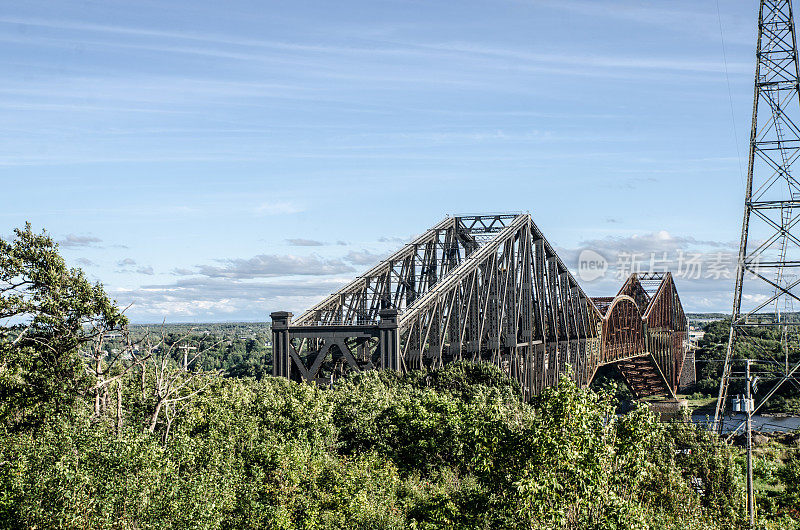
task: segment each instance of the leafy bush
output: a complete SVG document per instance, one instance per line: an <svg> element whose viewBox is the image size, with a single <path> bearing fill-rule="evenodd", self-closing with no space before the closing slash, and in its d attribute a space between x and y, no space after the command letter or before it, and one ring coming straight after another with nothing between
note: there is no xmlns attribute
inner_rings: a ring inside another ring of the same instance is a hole
<svg viewBox="0 0 800 530"><path fill-rule="evenodd" d="M525 404L512 382L493 366L456 363L441 370L405 374L374 372L355 375L330 390L268 377L262 380L218 378L179 413L168 437L145 430L131 415L121 433L104 423L89 422L90 415L49 423L39 436L6 432L0 440L0 517L10 527L123 528L199 527L206 528L692 528L728 528L738 524L741 490L731 469L728 449L713 436L688 425L661 425L645 406L621 417L613 413L611 400L565 381ZM692 477L701 477L705 490L701 495L689 486ZM126 393L142 392L135 377L130 377Z"/></svg>
<svg viewBox="0 0 800 530"><path fill-rule="evenodd" d="M114 358L100 339L126 322L99 284L91 286L79 270L67 269L52 239L25 226L11 243L0 240L0 316L17 323L0 329L0 526L11 528L332 528L549 528L735 528L741 526L742 486L730 449L715 436L690 424L662 425L645 406L618 417L613 399L626 399L625 390L609 378L596 394L565 379L527 403L515 381L491 364L453 363L441 369L402 374L387 371L357 374L326 390L266 376L269 360L262 336L222 340L204 333L196 337L199 347L214 354L181 367L180 337L163 328L158 346L148 343L137 358L132 348ZM800 466L796 458L779 469L762 469L759 474L784 477L783 506L797 506ZM707 331L704 355L717 355L724 325ZM779 513L771 524L788 528L798 513L790 509ZM775 339L764 335L761 347L771 347ZM702 380L719 376L708 368ZM87 377L86 356L94 359Z"/></svg>

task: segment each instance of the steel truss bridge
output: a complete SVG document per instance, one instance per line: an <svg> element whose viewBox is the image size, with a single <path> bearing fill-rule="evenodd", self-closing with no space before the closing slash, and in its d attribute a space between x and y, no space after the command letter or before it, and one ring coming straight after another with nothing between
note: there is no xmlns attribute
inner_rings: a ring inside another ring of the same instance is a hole
<svg viewBox="0 0 800 530"><path fill-rule="evenodd" d="M670 273L632 274L615 297L589 298L527 213L448 217L293 321L291 312L272 312L273 375L326 385L347 372L377 369L408 370L440 367L455 360L495 363L520 383L527 397L536 394L566 373L581 386L588 386L601 366L616 365L636 397L660 395L674 398L682 376L694 375L693 357L688 356L687 320Z"/></svg>

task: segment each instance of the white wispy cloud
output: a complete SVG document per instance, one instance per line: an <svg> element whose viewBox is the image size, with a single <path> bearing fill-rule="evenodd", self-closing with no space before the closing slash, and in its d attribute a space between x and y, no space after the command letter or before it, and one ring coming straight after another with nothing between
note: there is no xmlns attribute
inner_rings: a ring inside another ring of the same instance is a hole
<svg viewBox="0 0 800 530"><path fill-rule="evenodd" d="M678 235L663 230L655 232L610 236L582 241L577 248L557 248L557 252L574 274L585 291L591 296L613 296L632 272L672 272L684 307L689 311L716 311L725 310L732 300L733 287L738 251L738 242L697 239L691 236ZM604 257L609 267L603 277L587 282L580 279L578 260L582 251L588 249Z"/></svg>
<svg viewBox="0 0 800 530"><path fill-rule="evenodd" d="M512 63L515 72L555 73L568 76L637 77L636 73L621 71L680 72L698 74L721 73L724 67L720 57L700 59L694 56L661 57L649 55L606 55L579 53L551 53L533 52L528 49L478 42L372 41L370 46L345 46L329 43L301 43L242 38L233 36L146 29L133 27L14 17L0 17L0 22L60 30L108 34L110 38L93 40L81 36L82 43L99 48L111 47L163 53L191 55L272 67L303 67L304 75L332 79L421 84L430 82L429 71L447 68L449 76L438 76L436 83L499 89L494 82L472 74L488 69L507 70ZM0 40L29 44L74 45L74 37L8 35L0 35ZM401 75L394 75L391 70L382 67L388 57L402 57L411 62ZM731 62L727 65L730 72L750 72L751 64ZM309 88L303 84L286 92L296 97ZM177 44L170 41L201 43L205 46ZM644 15L658 19L651 10L640 10ZM373 68L365 69L364 64L370 64ZM133 37L126 41L119 36Z"/></svg>
<svg viewBox="0 0 800 530"><path fill-rule="evenodd" d="M320 241L315 240L300 238L293 238L291 239L287 239L285 240L289 245L294 246L323 246L327 243Z"/></svg>
<svg viewBox="0 0 800 530"><path fill-rule="evenodd" d="M545 64L568 65L592 68L614 68L648 70L667 70L693 72L724 72L724 65L720 57L700 61L693 57L665 57L636 55L598 55L589 53L571 54L560 52L538 53L525 49L502 47L477 43L454 42L450 43L436 43L419 45L428 48L476 56L486 56L518 61L523 61L523 65L540 63ZM752 69L752 63L728 63L728 71L733 72L749 73Z"/></svg>
<svg viewBox="0 0 800 530"><path fill-rule="evenodd" d="M259 205L255 209L255 213L258 215L268 216L279 215L286 215L299 213L305 211L305 208L293 202L283 201L279 201L275 202L271 201L269 202L265 202Z"/></svg>
<svg viewBox="0 0 800 530"><path fill-rule="evenodd" d="M218 260L220 265L201 264L196 267L196 273L210 278L247 279L283 276L302 275L321 276L354 272L354 268L341 260L326 258L314 255L310 256L278 255L261 254L248 258L235 258Z"/></svg>
<svg viewBox="0 0 800 530"><path fill-rule="evenodd" d="M77 264L83 267L92 266L97 266L97 264L91 260L87 258L82 257L75 260Z"/></svg>
<svg viewBox="0 0 800 530"><path fill-rule="evenodd" d="M718 13L714 8L714 4L709 3L700 10L696 9L697 5L694 2L695 9L681 9L681 2L658 3L631 1L598 2L590 0L530 0L535 4L558 10L569 11L572 15L597 20L617 20L639 24L681 34L690 34L695 37L715 40L719 39L719 23L722 18L726 40L732 43L754 46L754 28L752 23L748 24L729 15L728 10L722 10ZM683 6L692 6L692 3L685 2Z"/></svg>
<svg viewBox="0 0 800 530"><path fill-rule="evenodd" d="M300 312L346 283L346 278L313 279L290 281L242 281L218 278L196 277L181 279L173 283L147 284L134 288L119 288L110 290L110 294L122 305L134 304L127 313L137 321L158 321L164 318L168 320L184 318L197 319L221 319L230 318L267 320L270 312L280 310L290 310Z"/></svg>
<svg viewBox="0 0 800 530"><path fill-rule="evenodd" d="M102 243L102 239L92 236L85 236L73 234L68 234L62 239L57 241L60 247L67 248L98 247L98 243Z"/></svg>
<svg viewBox="0 0 800 530"><path fill-rule="evenodd" d="M385 252L381 253L374 253L363 249L360 251L352 251L348 252L343 259L349 262L360 265L375 265L390 254Z"/></svg>

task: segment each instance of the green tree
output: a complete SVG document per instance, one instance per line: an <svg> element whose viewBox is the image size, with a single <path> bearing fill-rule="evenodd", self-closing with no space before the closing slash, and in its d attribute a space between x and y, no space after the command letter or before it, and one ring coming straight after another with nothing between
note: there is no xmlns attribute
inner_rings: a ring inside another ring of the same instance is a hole
<svg viewBox="0 0 800 530"><path fill-rule="evenodd" d="M80 348L100 334L125 325L127 320L108 297L100 284L91 284L80 269L68 268L58 252L58 246L46 232L34 233L28 222L24 228L15 230L13 241L0 240L0 322L4 323L0 328L0 426L13 429L38 427L50 415L58 415L74 411L78 396L87 386L84 362L81 358Z"/></svg>
<svg viewBox="0 0 800 530"><path fill-rule="evenodd" d="M778 473L780 478L785 486L785 489L781 500L784 511L797 519L800 519L800 454L795 453L781 468Z"/></svg>

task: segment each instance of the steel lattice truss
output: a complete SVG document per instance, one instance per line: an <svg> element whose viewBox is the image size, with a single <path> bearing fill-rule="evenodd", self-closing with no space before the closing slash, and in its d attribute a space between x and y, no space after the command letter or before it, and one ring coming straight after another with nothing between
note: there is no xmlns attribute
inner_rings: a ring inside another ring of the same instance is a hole
<svg viewBox="0 0 800 530"><path fill-rule="evenodd" d="M447 218L343 288L307 311L294 322L298 325L311 323L330 324L360 324L377 322L379 309L394 307L401 310L411 305L443 277L460 264L488 238L505 228L516 216L512 214L498 214L489 216L475 216Z"/></svg>
<svg viewBox="0 0 800 530"><path fill-rule="evenodd" d="M527 213L449 217L340 290L321 301L292 323L290 312L273 313L274 374L324 384L350 370L385 369L404 370L434 368L459 359L497 364L518 380L529 396L537 393L567 372L581 385L588 385L600 364L617 364L638 395L673 395L686 353L686 323L670 274L660 276L658 292L648 294L637 275L632 275L619 295L601 309L582 289ZM653 356L647 345L661 344L653 350L670 358ZM649 319L658 316L658 327L648 328Z"/></svg>
<svg viewBox="0 0 800 530"><path fill-rule="evenodd" d="M687 367L694 375L693 358L687 357L688 347L688 324L671 273L639 273L631 275L615 297L608 302L610 306L605 312L603 334L601 364L616 364L636 396L664 395L674 398L683 372Z"/></svg>
<svg viewBox="0 0 800 530"><path fill-rule="evenodd" d="M800 323L794 314L794 301L800 300L800 279L797 274L800 263L800 184L791 172L800 152L800 130L797 120L800 115L800 103L797 49L791 0L762 0L760 4L754 98L744 213L732 314L732 322L715 415L715 426L720 427L737 349L756 335L763 335L765 329L780 329L782 352L758 352L764 348L747 348L747 355L756 359L758 370L776 371L777 381L770 391L761 398L757 411L785 381L794 381L793 375L800 365L791 366L796 359L796 342Z"/></svg>

